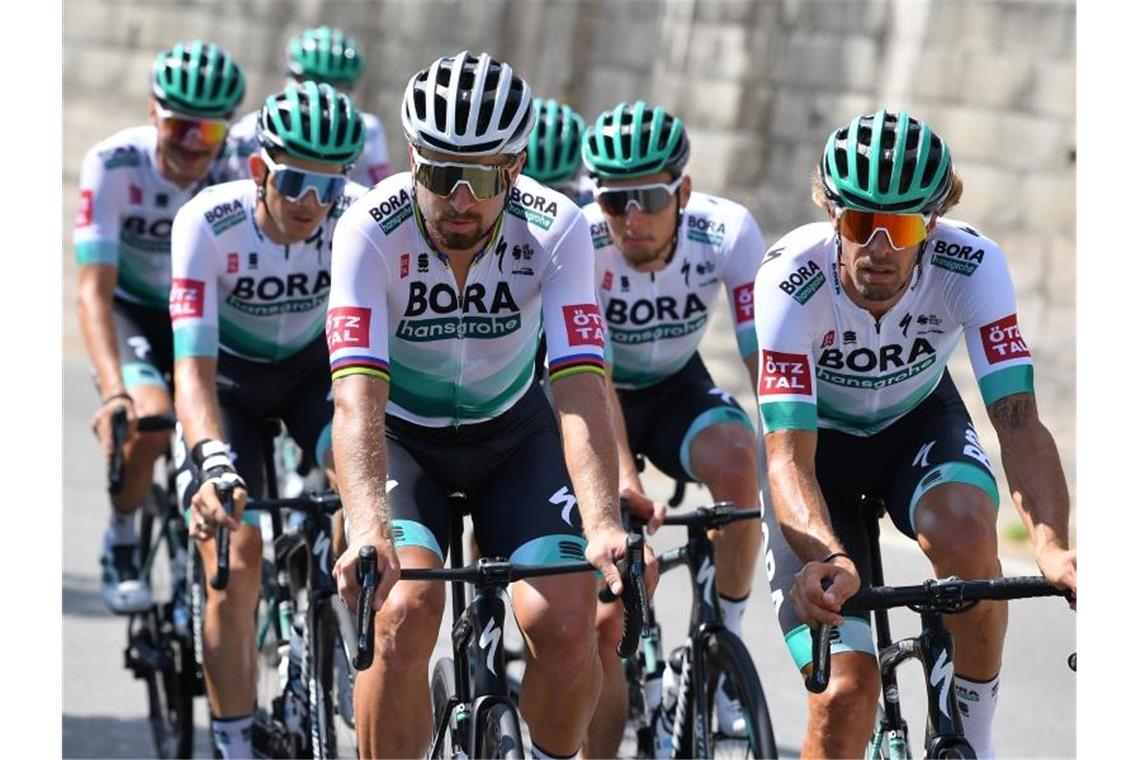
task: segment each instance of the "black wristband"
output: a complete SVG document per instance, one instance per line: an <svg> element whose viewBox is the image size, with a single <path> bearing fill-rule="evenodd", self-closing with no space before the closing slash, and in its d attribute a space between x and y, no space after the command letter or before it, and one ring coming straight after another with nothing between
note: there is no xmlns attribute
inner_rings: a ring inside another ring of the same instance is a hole
<svg viewBox="0 0 1140 760"><path fill-rule="evenodd" d="M828 563L832 560L841 557L847 558L849 560L854 564L854 560L846 553L842 551L837 551L831 553L818 562L824 563Z"/></svg>
<svg viewBox="0 0 1140 760"><path fill-rule="evenodd" d="M133 399L127 392L120 392L107 397L102 400L101 406L104 406L110 402L119 399L124 399L133 406Z"/></svg>

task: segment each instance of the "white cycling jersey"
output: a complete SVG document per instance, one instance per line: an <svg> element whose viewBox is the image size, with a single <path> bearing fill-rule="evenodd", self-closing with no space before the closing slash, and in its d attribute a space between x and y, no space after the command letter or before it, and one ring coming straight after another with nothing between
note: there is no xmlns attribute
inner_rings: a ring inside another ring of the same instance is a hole
<svg viewBox="0 0 1140 760"><path fill-rule="evenodd" d="M584 208L595 247L596 286L608 333L608 358L612 363L614 386L636 390L659 382L679 371L696 352L711 315L718 288L722 285L731 305L738 347L744 359L757 352L753 317L753 283L765 249L764 237L753 215L740 203L693 191L682 215L676 252L666 268L657 272L638 272L629 265L612 239L600 208L595 202Z"/></svg>
<svg viewBox="0 0 1140 760"><path fill-rule="evenodd" d="M1003 251L991 240L962 222L940 217L932 235L925 243L905 295L879 321L848 298L839 281L839 240L830 223L810 223L787 234L767 252L756 278L756 330L760 356L759 405L765 433L789 428L814 430L819 426L865 437L879 432L917 406L935 388L960 335L965 334L969 357L986 405L1013 393L1032 392L1032 361L1018 327L1013 288Z"/></svg>
<svg viewBox="0 0 1140 760"><path fill-rule="evenodd" d="M416 203L414 179L407 172L393 175L372 189L342 217L334 239L332 282L326 331L334 380L353 373L369 374L390 381L389 414L422 426L441 427L491 420L512 407L533 383L539 331L545 328L551 381L580 372L603 372L604 330L594 292L589 230L581 211L566 197L522 175L510 190L507 205L487 243L471 265L461 295L446 256L431 249Z"/></svg>
<svg viewBox="0 0 1140 760"><path fill-rule="evenodd" d="M123 129L98 143L85 154L79 177L80 201L74 231L75 254L78 265L103 264L118 268L115 296L155 309L165 310L170 286L170 240L172 223L177 210L201 189L218 181L222 171L221 162L215 163L205 177L190 188L182 189L161 175L156 162L157 130L152 124Z"/></svg>
<svg viewBox="0 0 1140 760"><path fill-rule="evenodd" d="M362 151L348 175L350 179L367 188L385 178L390 172L386 133L378 117L369 113L360 112L366 133ZM257 122L260 111L255 111L245 115L229 129L226 153L226 170L228 179L249 178L248 157L260 150L256 135Z"/></svg>
<svg viewBox="0 0 1140 760"><path fill-rule="evenodd" d="M311 237L300 243L285 246L272 242L258 226L255 215L258 186L248 178L207 188L182 208L175 218L172 240L172 285L169 297L175 359L191 356L217 356L219 346L230 353L256 361L277 361L293 355L322 335L329 289L332 232L344 210L366 190L352 181Z"/></svg>

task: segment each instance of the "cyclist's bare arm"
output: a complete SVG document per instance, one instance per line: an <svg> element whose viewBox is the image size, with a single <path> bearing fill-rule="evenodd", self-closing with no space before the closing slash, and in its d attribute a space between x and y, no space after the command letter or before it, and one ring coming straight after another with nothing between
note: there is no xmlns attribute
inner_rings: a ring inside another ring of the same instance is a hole
<svg viewBox="0 0 1140 760"><path fill-rule="evenodd" d="M350 608L355 609L359 590L355 568L360 546L371 545L377 548L380 578L374 606L378 609L398 577L399 567L392 539L390 516L386 497L387 465L384 418L389 394L388 380L365 374L350 374L333 380L334 412L332 427L332 446L342 504L347 517L349 546L337 561L334 571L340 593Z"/></svg>
<svg viewBox="0 0 1140 760"><path fill-rule="evenodd" d="M616 498L618 491L618 453L610 409L612 402L607 396L606 381L598 373L582 373L553 381L552 387L561 422L565 459L581 514L584 532L589 536L599 529L609 527L620 530L621 521Z"/></svg>
<svg viewBox="0 0 1140 760"><path fill-rule="evenodd" d="M191 448L202 439L224 440L216 388L217 359L211 357L196 355L177 359L174 366L175 384L175 405L178 418L181 423L187 447Z"/></svg>
<svg viewBox="0 0 1140 760"><path fill-rule="evenodd" d="M1076 591L1076 554L1068 549L1069 497L1058 451L1053 437L1038 416L1034 393L1017 393L996 400L986 408L999 438L1002 461L1015 505L1030 532L1037 561L1048 580Z"/></svg>
<svg viewBox="0 0 1140 760"><path fill-rule="evenodd" d="M606 362L606 391L609 403L610 416L615 436L615 443L617 448L619 484L623 488L627 487L635 490L640 493L644 493L637 468L628 441L628 435L620 402L613 383L611 363Z"/></svg>
<svg viewBox="0 0 1140 760"><path fill-rule="evenodd" d="M104 264L87 264L79 267L78 276L78 318L88 354L97 376L101 395L105 398L126 391L122 378L111 306L118 275L117 267Z"/></svg>

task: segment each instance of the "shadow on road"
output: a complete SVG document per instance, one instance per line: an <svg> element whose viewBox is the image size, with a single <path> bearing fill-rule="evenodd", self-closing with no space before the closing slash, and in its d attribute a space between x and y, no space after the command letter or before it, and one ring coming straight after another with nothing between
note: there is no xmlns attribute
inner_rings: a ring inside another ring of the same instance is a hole
<svg viewBox="0 0 1140 760"><path fill-rule="evenodd" d="M62 611L65 616L72 616L94 618L112 618L97 586L90 577L67 573L63 573L62 602Z"/></svg>
<svg viewBox="0 0 1140 760"><path fill-rule="evenodd" d="M149 724L143 716L128 719L110 716L81 716L64 714L62 720L62 757L67 758L153 758L155 753ZM194 757L210 757L208 732L199 723L195 730ZM203 708L201 704L195 704L196 711L200 712Z"/></svg>

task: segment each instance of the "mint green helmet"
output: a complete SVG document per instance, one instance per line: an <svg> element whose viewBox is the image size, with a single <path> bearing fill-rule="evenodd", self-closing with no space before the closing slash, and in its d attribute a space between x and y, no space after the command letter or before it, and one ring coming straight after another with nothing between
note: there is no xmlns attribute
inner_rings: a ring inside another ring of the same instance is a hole
<svg viewBox="0 0 1140 760"><path fill-rule="evenodd" d="M862 115L830 134L820 161L820 172L826 194L830 200L844 207L887 213L926 213L940 204L950 190L953 172L949 146L926 124L901 111L896 113L880 109L873 114Z"/></svg>
<svg viewBox="0 0 1140 760"><path fill-rule="evenodd" d="M325 25L305 30L291 39L288 46L287 65L289 74L299 80L310 80L338 85L351 85L361 76L364 64L364 55L355 40L339 29Z"/></svg>
<svg viewBox="0 0 1140 760"><path fill-rule="evenodd" d="M215 44L195 40L189 43L180 43L159 54L152 65L151 94L160 105L169 110L196 117L212 119L228 119L243 99L245 88L243 75L233 58Z"/></svg>
<svg viewBox="0 0 1140 760"><path fill-rule="evenodd" d="M591 176L598 179L635 177L669 170L675 177L680 174L689 156L689 143L683 123L660 107L651 108L643 101L638 101L632 105L621 103L610 111L603 112L594 124L586 130L582 151L582 158Z"/></svg>
<svg viewBox="0 0 1140 760"><path fill-rule="evenodd" d="M581 147L585 124L584 119L571 108L552 99L535 98L533 102L537 120L529 136L527 147L527 160L522 173L548 185L564 184L573 178L581 165Z"/></svg>
<svg viewBox="0 0 1140 760"><path fill-rule="evenodd" d="M354 162L363 147L364 139L364 127L362 119L348 96L338 92L330 85L307 81L287 87L281 92L269 96L265 101L258 118L257 133L259 143L271 152L279 150L293 157L307 160L348 165Z"/></svg>

